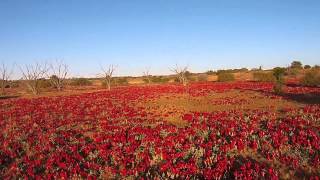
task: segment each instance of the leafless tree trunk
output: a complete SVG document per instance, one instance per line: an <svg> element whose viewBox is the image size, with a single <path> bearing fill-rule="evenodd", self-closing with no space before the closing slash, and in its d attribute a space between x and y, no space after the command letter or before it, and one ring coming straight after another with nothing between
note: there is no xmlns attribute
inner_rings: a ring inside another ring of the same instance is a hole
<svg viewBox="0 0 320 180"><path fill-rule="evenodd" d="M47 73L48 69L46 64L42 65L41 65L38 63L37 63L33 65L25 65L25 67L24 68L20 67L23 77L23 79L25 82L28 88L34 95L38 95L40 92L39 83L41 78L44 78L46 73Z"/></svg>
<svg viewBox="0 0 320 180"><path fill-rule="evenodd" d="M188 66L183 67L183 68L178 66L177 64L176 67L172 68L171 71L175 73L179 81L179 82L183 84L183 86L186 86L188 82L186 75L186 74L188 67Z"/></svg>
<svg viewBox="0 0 320 180"><path fill-rule="evenodd" d="M52 74L48 74L48 77L52 86L54 86L58 91L62 91L63 87L64 89L65 82L68 72L68 68L67 64L66 64L61 61L56 61L56 63L50 65L50 69Z"/></svg>
<svg viewBox="0 0 320 180"><path fill-rule="evenodd" d="M151 82L151 76L149 70L150 69L146 69L143 73L144 78L147 80L148 84L152 83Z"/></svg>
<svg viewBox="0 0 320 180"><path fill-rule="evenodd" d="M0 68L0 74L1 78L0 76L1 85L0 83L1 89L1 93L2 95L6 94L5 89L6 87L9 83L9 81L13 72L13 67L10 71L9 69L3 62Z"/></svg>
<svg viewBox="0 0 320 180"><path fill-rule="evenodd" d="M105 80L106 84L106 87L109 91L111 89L111 85L114 71L115 71L115 67L114 65L110 65L108 66L110 67L106 68L101 67L101 68L103 72L103 76Z"/></svg>

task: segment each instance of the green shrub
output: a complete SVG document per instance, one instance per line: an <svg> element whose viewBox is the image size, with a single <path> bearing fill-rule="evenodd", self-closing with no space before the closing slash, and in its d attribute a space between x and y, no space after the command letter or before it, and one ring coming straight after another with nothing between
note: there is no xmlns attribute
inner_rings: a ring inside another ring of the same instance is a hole
<svg viewBox="0 0 320 180"><path fill-rule="evenodd" d="M249 70L246 68L242 68L240 69L233 69L219 70L218 69L217 74L226 73L237 73L242 72L246 72Z"/></svg>
<svg viewBox="0 0 320 180"><path fill-rule="evenodd" d="M285 68L277 67L273 69L273 75L275 78L275 84L273 89L276 94L278 94L282 93L283 79L284 74L286 70Z"/></svg>
<svg viewBox="0 0 320 180"><path fill-rule="evenodd" d="M309 71L304 75L304 76L301 81L302 84L308 86L319 86L320 84L320 71L315 70L317 69L313 69Z"/></svg>
<svg viewBox="0 0 320 180"><path fill-rule="evenodd" d="M186 76L188 82L194 82L198 80L199 79L195 76Z"/></svg>
<svg viewBox="0 0 320 180"><path fill-rule="evenodd" d="M235 79L234 74L230 73L226 73L222 72L224 73L218 73L218 81L221 82L234 81Z"/></svg>
<svg viewBox="0 0 320 180"><path fill-rule="evenodd" d="M166 77L160 76L152 76L151 78L151 82L156 83L165 83L169 81L170 79Z"/></svg>
<svg viewBox="0 0 320 180"><path fill-rule="evenodd" d="M273 69L273 76L275 77L276 81L277 82L281 82L282 84L283 80L283 76L285 73L286 69L285 68L277 67Z"/></svg>
<svg viewBox="0 0 320 180"><path fill-rule="evenodd" d="M273 82L275 81L275 77L274 77L272 72L265 72L261 71L257 71L253 73L253 78L255 81L264 82Z"/></svg>
<svg viewBox="0 0 320 180"><path fill-rule="evenodd" d="M127 77L115 77L113 78L112 78L111 82L111 86L122 85L126 85L128 84L128 80ZM102 80L101 78L101 86L105 88L109 87L108 86L107 81L104 77Z"/></svg>
<svg viewBox="0 0 320 180"><path fill-rule="evenodd" d="M274 93L279 94L281 94L283 92L282 89L283 84L278 82L277 81L274 85L273 89Z"/></svg>
<svg viewBox="0 0 320 180"><path fill-rule="evenodd" d="M70 84L70 85L75 86L87 86L92 85L92 83L89 79L83 78L74 78L74 80L73 78Z"/></svg>
<svg viewBox="0 0 320 180"><path fill-rule="evenodd" d="M114 83L117 85L127 85L128 83L128 79L125 77L119 77L114 79Z"/></svg>
<svg viewBox="0 0 320 180"><path fill-rule="evenodd" d="M44 79L45 78L41 79L38 81L38 87L43 89L52 88L52 86L50 82L50 80Z"/></svg>
<svg viewBox="0 0 320 180"><path fill-rule="evenodd" d="M286 70L284 74L285 75L292 77L296 77L300 72L300 69L298 68L290 68Z"/></svg>

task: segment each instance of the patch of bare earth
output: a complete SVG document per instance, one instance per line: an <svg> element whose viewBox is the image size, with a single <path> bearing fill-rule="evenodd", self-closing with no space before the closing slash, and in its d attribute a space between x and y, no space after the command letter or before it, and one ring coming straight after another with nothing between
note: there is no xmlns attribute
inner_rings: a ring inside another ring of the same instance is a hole
<svg viewBox="0 0 320 180"><path fill-rule="evenodd" d="M205 96L194 97L187 93L185 94L167 94L155 99L151 99L143 101L138 103L139 106L143 106L146 110L150 111L158 116L163 119L169 122L178 126L184 126L188 124L181 119L183 114L191 112L210 112L221 111L240 110L244 111L260 109L264 109L270 111L270 110L276 113L280 116L283 109L294 108L301 106L301 104L283 99L279 98L272 98L258 92L246 90L245 91L235 90L231 90L226 92L216 93L211 93Z"/></svg>

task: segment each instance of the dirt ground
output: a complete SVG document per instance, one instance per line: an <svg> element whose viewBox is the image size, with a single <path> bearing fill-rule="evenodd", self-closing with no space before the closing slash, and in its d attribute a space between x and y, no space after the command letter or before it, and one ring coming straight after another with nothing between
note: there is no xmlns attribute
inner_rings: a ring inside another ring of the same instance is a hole
<svg viewBox="0 0 320 180"><path fill-rule="evenodd" d="M156 99L150 99L143 102L139 102L139 106L142 106L147 109L157 114L164 119L178 126L183 126L187 124L181 119L182 115L189 112L210 112L219 111L240 110L247 111L245 110L265 109L267 108L272 110L274 112L280 114L282 110L286 109L295 108L303 106L304 105L293 101L289 101L281 98L272 98L258 92L247 90L230 90L230 91L218 93L211 93L205 96L193 97L187 94L175 95L167 94Z"/></svg>

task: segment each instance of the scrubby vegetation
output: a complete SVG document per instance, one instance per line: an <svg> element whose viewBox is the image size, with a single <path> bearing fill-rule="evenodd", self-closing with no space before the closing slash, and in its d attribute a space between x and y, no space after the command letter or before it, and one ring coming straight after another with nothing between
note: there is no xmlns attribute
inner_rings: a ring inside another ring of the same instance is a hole
<svg viewBox="0 0 320 180"><path fill-rule="evenodd" d="M278 94L282 93L282 89L284 81L283 77L286 69L285 68L277 67L273 69L273 75L275 78L275 82L274 89L273 89L276 94Z"/></svg>
<svg viewBox="0 0 320 180"><path fill-rule="evenodd" d="M92 85L92 83L89 79L85 78L74 78L72 79L71 80L70 85L73 86L87 86Z"/></svg>
<svg viewBox="0 0 320 180"><path fill-rule="evenodd" d="M320 71L316 69L312 69L307 72L306 73L302 79L301 82L303 85L310 86L320 86Z"/></svg>
<svg viewBox="0 0 320 180"><path fill-rule="evenodd" d="M38 88L43 89L53 88L53 86L50 81L49 79L41 78L40 80L39 78L38 85L37 83Z"/></svg>
<svg viewBox="0 0 320 180"><path fill-rule="evenodd" d="M128 83L128 78L126 77L119 77L115 78L115 79L114 83L117 85L127 85Z"/></svg>
<svg viewBox="0 0 320 180"><path fill-rule="evenodd" d="M242 72L246 72L249 70L246 68L242 68L240 69L234 69L220 70L217 71L217 74L226 73L237 73Z"/></svg>
<svg viewBox="0 0 320 180"><path fill-rule="evenodd" d="M221 82L225 82L234 81L235 79L234 75L232 73L228 73L224 71L223 72L219 72L218 75L218 81Z"/></svg>
<svg viewBox="0 0 320 180"><path fill-rule="evenodd" d="M197 81L200 82L206 82L208 79L208 75L206 74L201 74L197 76Z"/></svg>
<svg viewBox="0 0 320 180"><path fill-rule="evenodd" d="M156 83L164 83L169 82L170 79L168 77L162 76L152 76L151 78L151 82Z"/></svg>
<svg viewBox="0 0 320 180"><path fill-rule="evenodd" d="M253 72L253 78L255 81L262 82L275 82L275 78L273 74L273 72L255 71L257 72Z"/></svg>

